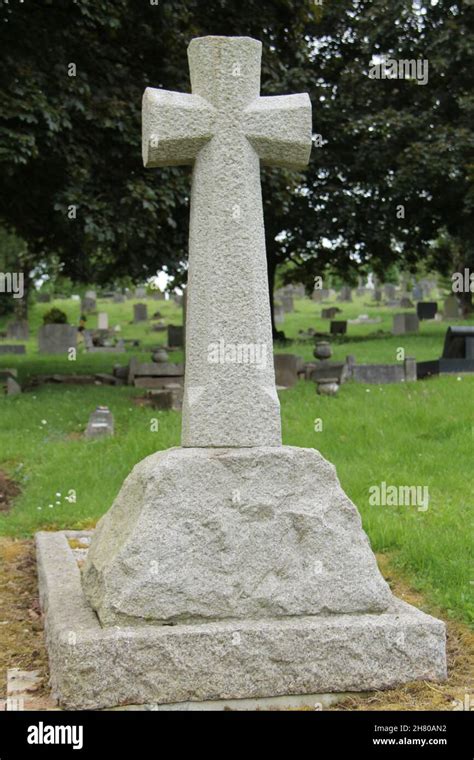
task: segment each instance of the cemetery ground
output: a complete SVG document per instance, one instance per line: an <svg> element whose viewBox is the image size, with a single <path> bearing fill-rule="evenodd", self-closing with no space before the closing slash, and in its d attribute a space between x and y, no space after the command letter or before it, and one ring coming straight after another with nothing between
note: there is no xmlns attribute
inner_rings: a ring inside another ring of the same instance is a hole
<svg viewBox="0 0 474 760"><path fill-rule="evenodd" d="M314 383L303 381L280 393L284 444L317 449L336 466L342 487L357 506L384 575L398 596L448 623L449 680L445 685L418 683L388 692L349 697L335 709L453 709L453 702L473 693L474 634L469 628L474 612L469 564L472 517L472 410L474 376L440 376L413 384L375 385L345 383L336 398L316 396ZM173 411L159 411L138 405L133 399L144 392L130 387L43 385L16 396L0 398L0 490L7 493L0 503L0 589L3 602L0 630L0 692L5 693L4 675L8 667L38 668L44 676L46 664L37 596L32 537L37 530L89 529L110 506L133 465L154 451L180 445L180 413ZM134 300L119 304L100 299L96 310L108 312L110 326L122 325L117 337L141 339L140 348L128 346L125 354L86 354L80 347L76 361L37 354L36 334L44 312L55 306L65 311L71 324L79 324L79 303L68 299L32 306L26 356L1 356L1 366L17 368L20 385L27 386L36 374L111 372L115 363L126 365L132 355L149 362L151 349L166 342L166 333L151 332L151 322L131 324ZM348 303L337 302L342 319L352 319L363 313L383 319L378 325L348 325L348 334L333 340L333 359L340 360L353 353L357 362L396 362L397 348L421 361L440 357L446 329L450 322L421 322L419 335L391 336L393 309L372 304L367 297ZM302 298L280 327L293 342L275 346L275 351L299 354L307 361L312 360L313 340L297 341L298 330L328 331L329 321L320 319L322 305ZM428 485L430 501L426 512L414 506L370 506L368 489L383 482L396 485ZM82 437L91 411L100 403L109 406L115 418L115 436L94 440ZM149 316L160 310L166 323L181 324L183 311L171 301L147 301ZM172 351L169 361L182 362L183 352ZM87 328L95 328L97 316L90 315ZM322 431L316 431L315 420L322 419ZM66 499L75 491L75 501Z"/></svg>

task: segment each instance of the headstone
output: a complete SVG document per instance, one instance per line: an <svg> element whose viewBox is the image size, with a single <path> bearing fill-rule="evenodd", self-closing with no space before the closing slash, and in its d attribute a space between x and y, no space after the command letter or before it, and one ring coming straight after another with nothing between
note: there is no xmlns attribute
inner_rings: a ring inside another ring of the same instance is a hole
<svg viewBox="0 0 474 760"><path fill-rule="evenodd" d="M317 303L321 303L323 300L323 293L321 289L315 289L312 294L312 300Z"/></svg>
<svg viewBox="0 0 474 760"><path fill-rule="evenodd" d="M113 296L113 302L116 303L124 303L125 301L126 300L124 295L120 293L115 293Z"/></svg>
<svg viewBox="0 0 474 760"><path fill-rule="evenodd" d="M444 306L443 317L446 319L459 319L460 309L458 300L455 295L451 295L446 298L444 302Z"/></svg>
<svg viewBox="0 0 474 760"><path fill-rule="evenodd" d="M438 308L437 302L427 302L419 301L417 304L417 315L420 321L423 320L430 320L435 318Z"/></svg>
<svg viewBox="0 0 474 760"><path fill-rule="evenodd" d="M135 298L139 298L141 299L146 298L147 292L145 287L140 286L136 288L135 293Z"/></svg>
<svg viewBox="0 0 474 760"><path fill-rule="evenodd" d="M280 325L284 323L285 319L285 311L282 305L280 304L274 303L274 320L276 325Z"/></svg>
<svg viewBox="0 0 474 760"><path fill-rule="evenodd" d="M410 298L406 297L402 297L400 300L400 308L412 308L415 306L414 305Z"/></svg>
<svg viewBox="0 0 474 760"><path fill-rule="evenodd" d="M347 330L347 321L342 320L340 321L330 321L330 334L335 335L342 335L346 334Z"/></svg>
<svg viewBox="0 0 474 760"><path fill-rule="evenodd" d="M373 300L377 302L380 302L382 299L382 293L381 289L377 288L375 288L373 292Z"/></svg>
<svg viewBox="0 0 474 760"><path fill-rule="evenodd" d="M134 304L134 322L136 323L146 321L148 320L147 305L140 303L138 304Z"/></svg>
<svg viewBox="0 0 474 760"><path fill-rule="evenodd" d="M71 348L76 348L77 342L77 331L76 327L65 324L46 324L41 327L38 333L38 345L40 354L53 354L57 355L61 354L66 355Z"/></svg>
<svg viewBox="0 0 474 760"><path fill-rule="evenodd" d="M38 535L40 594L46 612L51 678L63 707L85 708L238 699L384 688L408 681L446 678L444 624L395 599L380 573L356 509L343 492L334 469L315 449L283 446L271 348L271 325L260 184L260 162L301 169L307 164L311 145L311 110L308 96L260 96L261 43L251 39L212 36L192 40L189 51L193 95L146 89L144 100L143 147L146 167L193 163L189 265L186 383L183 407L182 446L156 452L133 467L111 509L97 525L80 578L64 536L43 532ZM64 632L79 630L77 648Z"/></svg>
<svg viewBox="0 0 474 760"><path fill-rule="evenodd" d="M184 347L184 326L168 325L168 346L171 348L180 348Z"/></svg>
<svg viewBox="0 0 474 760"><path fill-rule="evenodd" d="M18 322L13 322L7 325L7 338L13 340L28 340L29 336L29 327L27 321L22 321Z"/></svg>
<svg viewBox="0 0 474 760"><path fill-rule="evenodd" d="M284 313L290 313L294 311L293 295L287 292L281 292L280 299Z"/></svg>
<svg viewBox="0 0 474 760"><path fill-rule="evenodd" d="M416 283L413 288L412 291L412 297L414 301L421 301L423 298L423 292L422 288L420 284Z"/></svg>
<svg viewBox="0 0 474 760"><path fill-rule="evenodd" d="M409 333L417 333L419 329L419 320L416 314L406 313L401 313L393 315L393 322L392 333L395 335L401 335Z"/></svg>
<svg viewBox="0 0 474 760"><path fill-rule="evenodd" d="M392 301L395 300L396 294L396 290L395 285L388 283L384 285L384 293L385 297L388 301Z"/></svg>
<svg viewBox="0 0 474 760"><path fill-rule="evenodd" d="M7 395L16 395L21 394L22 390L18 382L12 377L7 377L6 387Z"/></svg>
<svg viewBox="0 0 474 760"><path fill-rule="evenodd" d="M88 313L96 311L97 305L96 298L91 297L86 294L82 301L81 305L81 309L83 313Z"/></svg>
<svg viewBox="0 0 474 760"><path fill-rule="evenodd" d="M26 346L18 344L0 344L0 354L15 354L22 355L26 353Z"/></svg>
<svg viewBox="0 0 474 760"><path fill-rule="evenodd" d="M348 286L344 286L339 290L338 300L342 302L351 302L352 300L352 292L350 287Z"/></svg>
<svg viewBox="0 0 474 760"><path fill-rule="evenodd" d="M108 330L109 328L109 320L108 313L104 312L100 312L98 315L98 329L101 330Z"/></svg>
<svg viewBox="0 0 474 760"><path fill-rule="evenodd" d="M323 309L322 308L321 314L321 318L323 319L327 319L332 320L337 314L341 312L341 311L342 310L337 307L331 307Z"/></svg>
<svg viewBox="0 0 474 760"><path fill-rule="evenodd" d="M291 387L296 384L298 377L298 357L296 355L288 354L274 354L275 377L276 385L280 387Z"/></svg>
<svg viewBox="0 0 474 760"><path fill-rule="evenodd" d="M106 435L114 435L114 419L110 409L106 406L98 406L94 412L90 416L87 427L84 435L89 438L93 438Z"/></svg>

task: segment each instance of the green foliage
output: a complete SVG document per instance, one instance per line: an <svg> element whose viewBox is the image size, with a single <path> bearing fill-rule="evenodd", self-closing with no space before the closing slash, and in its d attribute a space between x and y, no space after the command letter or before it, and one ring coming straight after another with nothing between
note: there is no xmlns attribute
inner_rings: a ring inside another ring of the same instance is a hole
<svg viewBox="0 0 474 760"><path fill-rule="evenodd" d="M43 322L46 326L46 324L67 324L68 320L66 313L59 309L54 307L45 313L43 317Z"/></svg>

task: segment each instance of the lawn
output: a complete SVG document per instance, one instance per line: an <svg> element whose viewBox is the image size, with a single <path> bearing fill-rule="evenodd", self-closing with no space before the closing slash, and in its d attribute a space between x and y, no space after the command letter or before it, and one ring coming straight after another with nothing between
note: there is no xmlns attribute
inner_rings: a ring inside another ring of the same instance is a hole
<svg viewBox="0 0 474 760"><path fill-rule="evenodd" d="M371 386L346 383L336 398L318 397L312 383L301 382L295 387L280 393L285 444L316 448L336 466L343 487L359 509L374 550L389 555L392 562L406 573L412 586L445 610L447 616L467 620L473 618L470 550L472 531L472 413L474 394L474 376L445 376L409 385ZM15 397L0 397L0 468L21 484L22 491L9 513L0 513L0 534L27 537L39 529L90 527L111 505L123 481L135 463L151 453L180 443L180 415L176 412L159 412L136 405L132 398L141 393L129 387L91 386L79 387L47 385ZM386 337L375 330L389 331L393 311L359 302L340 305L345 319L365 313L383 316L381 325L349 326L350 335L334 345L336 359L352 353L358 362L371 361L396 362L395 351L400 347L418 359L437 358L441 353L446 323L422 323L419 336ZM78 354L77 361L37 355L35 338L29 340L27 357L1 356L1 366L18 366L21 381L39 373L109 371L115 362L126 364L131 354L147 358L151 347L165 341L166 333L152 333L146 325L130 325L133 301L118 305L102 301L98 309L110 312L110 325L122 324L121 336L142 338L141 350L131 349L124 355ZM388 484L428 486L430 499L427 511L419 511L417 507L369 506L369 488L384 481ZM282 327L289 338L296 338L299 329L327 330L327 323L317 318L322 306L302 299ZM113 438L89 441L81 436L90 413L98 404L107 404L115 416L116 432ZM149 314L159 309L167 320L179 325L182 312L172 303L148 301ZM312 342L305 342L276 347L311 359ZM78 305L70 301L57 301L74 323L79 315ZM31 322L34 333L48 304L34 307ZM322 431L315 431L315 419L322 419ZM173 352L173 361L182 358L180 352Z"/></svg>

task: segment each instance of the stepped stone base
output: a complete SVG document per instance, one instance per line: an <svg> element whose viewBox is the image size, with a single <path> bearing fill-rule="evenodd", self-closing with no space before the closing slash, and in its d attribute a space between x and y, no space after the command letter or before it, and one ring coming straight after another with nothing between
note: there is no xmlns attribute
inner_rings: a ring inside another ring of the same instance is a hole
<svg viewBox="0 0 474 760"><path fill-rule="evenodd" d="M42 533L36 535L40 597L45 617L46 640L49 654L51 686L61 705L69 709L95 709L134 705L166 705L261 698L334 692L362 691L392 687L413 680L442 680L446 677L445 632L443 623L392 597L390 607L383 612L260 619L241 619L191 624L101 627L97 616L85 597L77 563L64 532Z"/></svg>

